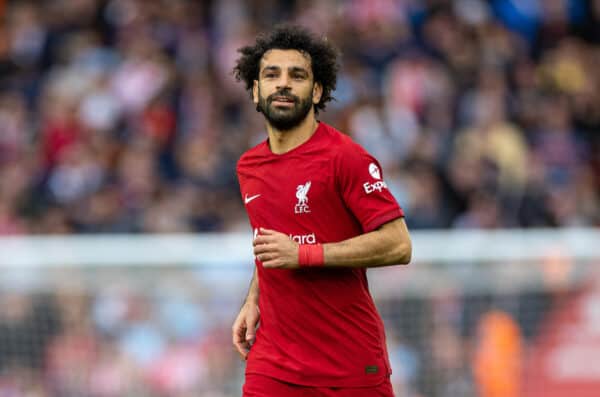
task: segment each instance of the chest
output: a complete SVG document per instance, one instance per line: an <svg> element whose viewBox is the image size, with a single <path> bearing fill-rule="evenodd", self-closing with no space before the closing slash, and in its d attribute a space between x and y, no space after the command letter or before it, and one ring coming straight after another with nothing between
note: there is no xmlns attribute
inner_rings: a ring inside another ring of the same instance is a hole
<svg viewBox="0 0 600 397"><path fill-rule="evenodd" d="M307 159L299 158L292 161L280 162L273 162L257 166L240 180L242 195L246 209L252 223L269 224L285 223L290 221L297 222L309 221L315 217L322 217L328 210L332 202L337 200L337 189L330 161L326 159Z"/></svg>

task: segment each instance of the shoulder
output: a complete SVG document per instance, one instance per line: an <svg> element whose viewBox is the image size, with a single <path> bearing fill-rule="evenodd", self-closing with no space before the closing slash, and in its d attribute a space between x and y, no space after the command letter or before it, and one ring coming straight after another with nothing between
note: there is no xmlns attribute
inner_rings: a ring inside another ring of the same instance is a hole
<svg viewBox="0 0 600 397"><path fill-rule="evenodd" d="M342 162L354 159L359 159L369 155L363 147L352 139L352 137L328 125L325 125L330 146L334 154L334 159Z"/></svg>
<svg viewBox="0 0 600 397"><path fill-rule="evenodd" d="M342 155L342 156L350 154L350 155L358 153L365 152L364 148L353 140L351 136L338 130L330 125L324 124L325 129L328 142L329 146L334 150L337 155Z"/></svg>
<svg viewBox="0 0 600 397"><path fill-rule="evenodd" d="M264 141L249 149L241 155L237 163L236 168L238 172L246 167L252 166L263 157L264 147L266 145L266 141Z"/></svg>

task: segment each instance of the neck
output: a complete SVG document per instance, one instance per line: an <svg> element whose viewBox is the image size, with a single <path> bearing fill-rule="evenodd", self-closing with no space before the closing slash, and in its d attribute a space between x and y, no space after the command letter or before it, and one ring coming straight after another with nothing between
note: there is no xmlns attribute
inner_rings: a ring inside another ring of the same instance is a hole
<svg viewBox="0 0 600 397"><path fill-rule="evenodd" d="M269 124L267 122L267 128L269 140L269 145L272 152L276 154L282 154L294 149L310 139L318 127L318 123L312 110L303 121L297 126L289 130L283 131L278 130Z"/></svg>

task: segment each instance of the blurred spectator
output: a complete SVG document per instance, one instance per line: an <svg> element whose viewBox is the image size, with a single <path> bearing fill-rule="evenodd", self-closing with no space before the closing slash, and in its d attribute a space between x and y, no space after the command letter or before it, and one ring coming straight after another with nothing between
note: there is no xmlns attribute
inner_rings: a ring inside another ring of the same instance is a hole
<svg viewBox="0 0 600 397"><path fill-rule="evenodd" d="M24 292L16 291L2 293L2 305L3 309L0 313L0 372L14 370L19 371L23 368L42 369L45 364L45 351L58 329L59 314L51 300L36 299Z"/></svg>
<svg viewBox="0 0 600 397"><path fill-rule="evenodd" d="M260 118L247 103L246 93L230 74L239 47L260 31L280 21L297 21L330 38L342 49L343 62L333 104L320 118L339 126L380 159L388 186L405 210L410 228L478 228L600 226L600 0L519 1L515 0L336 0L328 1L56 0L44 1L0 1L0 179L0 235L99 233L176 233L249 231L233 170L241 152L267 138ZM137 296L129 291L103 292L95 296L63 296L40 303L18 294L7 294L0 320L0 395L116 397L122 395L174 396L239 394L230 372L236 366L220 354L230 342L222 338L229 325L207 317L197 302L182 296L161 309L150 296ZM487 379L484 369L497 363L495 335L517 334L510 319L481 319L481 340L472 374L452 362L464 360L467 348L455 325L417 325L426 332L419 339L401 327L390 338L390 356L395 362L394 386L412 396L472 395L473 376L484 394L492 396L500 379ZM420 370L442 381L445 387L423 385ZM501 376L517 383L510 368L494 370ZM222 390L212 389L206 379L225 385ZM28 340L28 347L17 354L11 350ZM164 311L182 316L176 323Z"/></svg>
<svg viewBox="0 0 600 397"><path fill-rule="evenodd" d="M425 2L397 1L272 2L269 13L258 13L250 4L234 0L223 2L102 0L52 1L44 9L37 2L6 2L6 33L2 56L6 65L0 89L0 170L10 162L30 156L18 200L1 200L4 233L53 232L38 225L48 207L64 213L61 230L79 232L163 232L226 231L243 223L242 208L232 170L241 151L265 138L260 121L246 105L244 89L229 74L238 48L249 37L281 17L310 25L319 33L331 35L344 54L336 102L322 118L341 125L380 160L392 179L395 187L414 227L434 228L464 225L485 191L500 221L492 226L554 226L599 223L590 203L584 213L559 208L552 198L564 190L582 191L572 186L585 172L587 204L598 195L600 175L599 144L595 131L600 125L597 69L600 51L595 27L599 8L598 1L527 2L466 0ZM410 176L415 160L426 173ZM541 179L527 170L532 166L540 169ZM470 220L469 227L492 227ZM533 211L529 202L539 199L539 208Z"/></svg>
<svg viewBox="0 0 600 397"><path fill-rule="evenodd" d="M482 397L515 397L520 395L522 366L521 361L522 354L521 333L518 324L505 312L495 310L482 314L477 329L477 346L474 353L473 364L473 369L477 383L478 395Z"/></svg>

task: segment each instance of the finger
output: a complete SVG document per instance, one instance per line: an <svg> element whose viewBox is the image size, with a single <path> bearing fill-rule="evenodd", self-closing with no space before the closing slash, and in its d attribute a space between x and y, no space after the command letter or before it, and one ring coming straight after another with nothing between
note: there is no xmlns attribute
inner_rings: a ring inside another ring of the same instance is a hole
<svg viewBox="0 0 600 397"><path fill-rule="evenodd" d="M244 342L240 343L234 344L237 351L240 355L242 359L246 360L248 355L249 349L249 345L247 342Z"/></svg>
<svg viewBox="0 0 600 397"><path fill-rule="evenodd" d="M272 253L276 251L276 246L273 244L263 244L253 248L254 255L256 256L260 254L268 253Z"/></svg>
<svg viewBox="0 0 600 397"><path fill-rule="evenodd" d="M274 236L257 236L253 241L253 246L266 244L274 242L275 240Z"/></svg>
<svg viewBox="0 0 600 397"><path fill-rule="evenodd" d="M284 267L283 264L283 262L278 258L273 257L275 258L270 258L264 261L261 261L264 268L279 268Z"/></svg>
<svg viewBox="0 0 600 397"><path fill-rule="evenodd" d="M255 324L253 325L248 325L245 335L245 341L248 343L253 342L255 338Z"/></svg>
<svg viewBox="0 0 600 397"><path fill-rule="evenodd" d="M261 261L263 266L263 267L268 268L273 268L275 267L274 262L274 260L268 260L266 261Z"/></svg>
<svg viewBox="0 0 600 397"><path fill-rule="evenodd" d="M239 343L243 342L244 338L243 338L246 329L240 324L241 325L236 325L232 330L232 340L233 344Z"/></svg>
<svg viewBox="0 0 600 397"><path fill-rule="evenodd" d="M262 244L254 247L253 248L253 253L256 255L263 253L270 252L270 249L268 245L266 244Z"/></svg>
<svg viewBox="0 0 600 397"><path fill-rule="evenodd" d="M240 354L241 358L245 360L247 356L249 350L249 346L248 342L244 340L245 327L237 327L237 329L234 329L233 338L233 344L238 353Z"/></svg>
<svg viewBox="0 0 600 397"><path fill-rule="evenodd" d="M269 236L270 235L282 234L279 232L271 229L261 228L260 229L260 234Z"/></svg>
<svg viewBox="0 0 600 397"><path fill-rule="evenodd" d="M251 311L246 318L245 327L246 327L245 338L246 336L246 341L253 341L255 337L256 333L256 329L259 321L259 311L257 307L255 311Z"/></svg>
<svg viewBox="0 0 600 397"><path fill-rule="evenodd" d="M257 257L263 264L263 266L265 262L276 260L277 256L272 254L264 253L257 256Z"/></svg>
<svg viewBox="0 0 600 397"><path fill-rule="evenodd" d="M244 342L244 330L242 330L242 333L238 333L234 334L233 339L233 344L236 345Z"/></svg>

